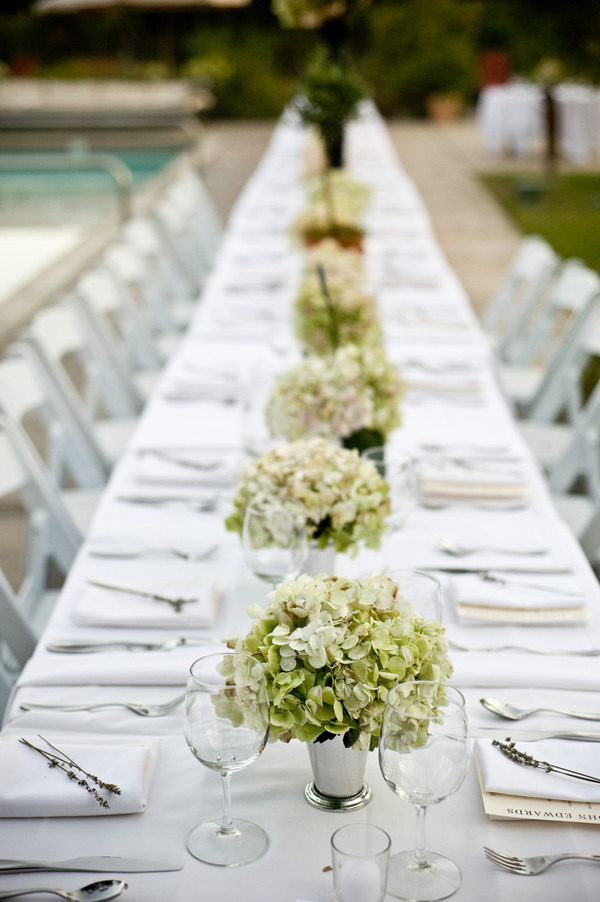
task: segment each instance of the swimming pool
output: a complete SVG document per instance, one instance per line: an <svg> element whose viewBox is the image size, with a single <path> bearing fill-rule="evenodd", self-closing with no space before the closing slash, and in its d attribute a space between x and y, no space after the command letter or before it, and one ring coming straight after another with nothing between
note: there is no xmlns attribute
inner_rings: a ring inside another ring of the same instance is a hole
<svg viewBox="0 0 600 902"><path fill-rule="evenodd" d="M0 152L0 226L67 224L88 225L105 215L115 204L115 182L105 170L88 163L96 154L107 155L125 165L131 174L133 192L138 190L159 173L181 152L177 147L148 147L144 148L110 147L91 152L93 157L88 159L88 147L74 144L68 152L46 151L38 153L23 149ZM71 160L68 165L73 167L65 170L52 168L48 161Z"/></svg>

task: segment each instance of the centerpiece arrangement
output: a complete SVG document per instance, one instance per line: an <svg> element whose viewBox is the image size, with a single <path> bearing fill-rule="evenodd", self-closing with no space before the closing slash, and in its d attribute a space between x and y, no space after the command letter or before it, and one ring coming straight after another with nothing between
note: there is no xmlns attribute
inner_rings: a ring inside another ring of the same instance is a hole
<svg viewBox="0 0 600 902"><path fill-rule="evenodd" d="M270 741L296 739L308 744L312 760L323 752L338 755L337 780L342 779L348 760L361 761L358 788L348 794L345 804L338 788L331 794L339 799L336 807L357 807L365 803L364 770L367 752L378 746L386 695L392 687L407 680L428 680L443 685L452 673L444 630L438 620L426 620L402 597L392 577L380 573L360 580L322 575L315 577L306 576L282 583L269 595L266 609L253 604L248 611L254 622L245 636L228 637L228 646L251 655L264 665L270 701ZM320 807L332 807L326 788L320 782L318 791L313 784L310 801ZM432 714L440 698L431 697ZM422 740L419 734L413 735L415 744Z"/></svg>
<svg viewBox="0 0 600 902"><path fill-rule="evenodd" d="M350 343L358 345L381 344L381 327L374 297L365 287L362 257L355 251L341 248L334 240L327 240L307 251L302 275L294 304L294 330L297 338L305 350L320 354L331 354L339 347Z"/></svg>
<svg viewBox="0 0 600 902"><path fill-rule="evenodd" d="M267 424L273 436L291 441L317 435L334 440L340 439L345 447L357 447L360 451L369 446L381 446L389 432L401 424L400 408L403 386L396 366L388 361L382 347L365 347L349 344L341 347L332 356L322 357L313 354L280 375L276 380L266 411Z"/></svg>
<svg viewBox="0 0 600 902"><path fill-rule="evenodd" d="M267 519L273 540L282 538L275 534L282 522L292 522L296 517L304 522L309 540L323 549L330 544L337 552L356 552L361 541L369 548L378 548L385 528L388 487L373 464L361 459L356 451L337 447L321 437L284 444L265 452L244 470L234 498L234 509L225 522L228 529L242 534L245 511L249 504L270 514ZM271 537L266 533L265 542Z"/></svg>
<svg viewBox="0 0 600 902"><path fill-rule="evenodd" d="M309 247L327 239L332 239L342 247L361 249L365 232L361 221L371 193L369 187L354 179L343 169L327 169L318 175L310 177L307 184L307 203L296 218L292 226L292 236Z"/></svg>
<svg viewBox="0 0 600 902"><path fill-rule="evenodd" d="M314 128L322 143L329 168L338 168L343 165L344 135L346 124L358 115L359 102L366 96L366 90L362 80L342 54L321 51L317 53L306 69L300 85L300 90L295 101L295 106L304 125Z"/></svg>

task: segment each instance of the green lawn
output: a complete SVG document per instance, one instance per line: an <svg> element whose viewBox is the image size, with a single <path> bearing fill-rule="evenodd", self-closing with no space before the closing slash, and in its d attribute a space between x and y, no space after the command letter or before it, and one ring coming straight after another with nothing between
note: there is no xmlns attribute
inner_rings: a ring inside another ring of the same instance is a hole
<svg viewBox="0 0 600 902"><path fill-rule="evenodd" d="M600 174L577 174L559 175L554 182L544 190L540 174L524 173L517 174L492 174L481 176L483 182L502 205L524 234L539 234L547 240L557 253L564 257L577 257L583 260L592 268L600 273Z"/></svg>

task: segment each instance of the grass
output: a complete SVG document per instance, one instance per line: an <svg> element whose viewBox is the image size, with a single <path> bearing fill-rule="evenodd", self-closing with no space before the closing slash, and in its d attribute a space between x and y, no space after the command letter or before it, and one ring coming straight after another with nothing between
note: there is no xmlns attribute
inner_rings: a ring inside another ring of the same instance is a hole
<svg viewBox="0 0 600 902"><path fill-rule="evenodd" d="M561 257L578 257L594 270L600 273L600 174L570 174L558 175L554 181L545 187L540 173L484 174L481 179L524 234L537 234L543 236Z"/></svg>

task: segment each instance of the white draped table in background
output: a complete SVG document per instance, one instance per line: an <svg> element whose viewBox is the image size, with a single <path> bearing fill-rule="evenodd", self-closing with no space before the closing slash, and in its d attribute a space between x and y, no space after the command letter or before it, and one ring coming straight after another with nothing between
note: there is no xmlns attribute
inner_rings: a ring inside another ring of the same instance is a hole
<svg viewBox="0 0 600 902"><path fill-rule="evenodd" d="M19 681L6 717L0 744L40 733L57 742L84 741L152 750L146 808L138 813L73 817L0 817L0 847L3 858L58 858L94 854L168 858L184 865L177 872L127 875L129 902L212 900L260 902L331 901L329 836L345 820L368 820L389 830L395 850L413 846L414 811L386 788L373 753L367 767L374 798L363 811L339 815L316 811L302 796L310 775L307 751L298 743L269 745L258 762L233 777L234 813L259 821L271 838L264 858L240 870L213 868L194 860L185 849L186 834L197 822L221 811L219 778L195 760L184 742L182 705L164 718L144 719L118 708L77 714L19 710L23 702L162 701L182 692L190 662L206 650L220 648L222 636L248 628L247 605L264 598L265 589L244 567L238 538L224 529L242 447L260 438L240 399L246 391L299 356L291 328L291 307L303 258L289 241L288 226L304 202L302 182L307 136L287 114L276 127L268 150L238 202L196 318L171 361L126 453L118 464L44 636ZM495 567L522 564L528 560L484 551L454 559L435 548L442 537L476 545L544 546L547 552L530 560L572 571L552 578L552 587L582 593L590 618L580 625L473 623L457 617L455 601L468 600L473 574L443 575L447 632L452 641L473 647L524 642L558 650L551 657L512 651L486 653L452 651L455 684L466 693L472 735L526 736L526 725L503 725L477 702L483 693L526 704L553 697L570 706L600 710L600 669L597 659L559 654L561 650L600 647L599 587L574 539L558 519L543 482L520 438L493 379L487 347L458 281L441 255L419 196L398 163L384 125L373 108L367 104L348 134L349 165L356 177L372 186L365 257L370 281L381 310L389 356L400 365L409 384L402 427L391 440L423 457L461 455L461 442L516 459L517 476L530 493L524 501L497 507L464 503L413 509L404 528L387 537L380 552L363 551L353 560L339 555L337 569L347 575L391 567ZM508 852L600 851L598 827L587 824L489 820L484 813L474 766L459 793L429 810L428 845L456 860L465 878L456 900L505 900L515 892L541 902L596 898L600 871L588 864L558 866L544 876L517 879L484 860L483 844ZM206 644L165 651L65 655L46 650L53 639L148 639L181 635L196 637ZM183 612L90 588L90 578L202 598L200 604ZM134 548L142 544L197 550L220 546L206 561L102 558L90 552ZM0 889L30 885L80 886L93 878L85 874L3 876ZM219 463L213 470L186 471L154 452L203 454ZM183 503L151 504L122 499L175 496L212 502L217 507L202 511ZM581 727L581 721L546 715L530 723L536 728ZM0 797L3 785L19 777L0 772ZM141 786L135 804L145 804Z"/></svg>

